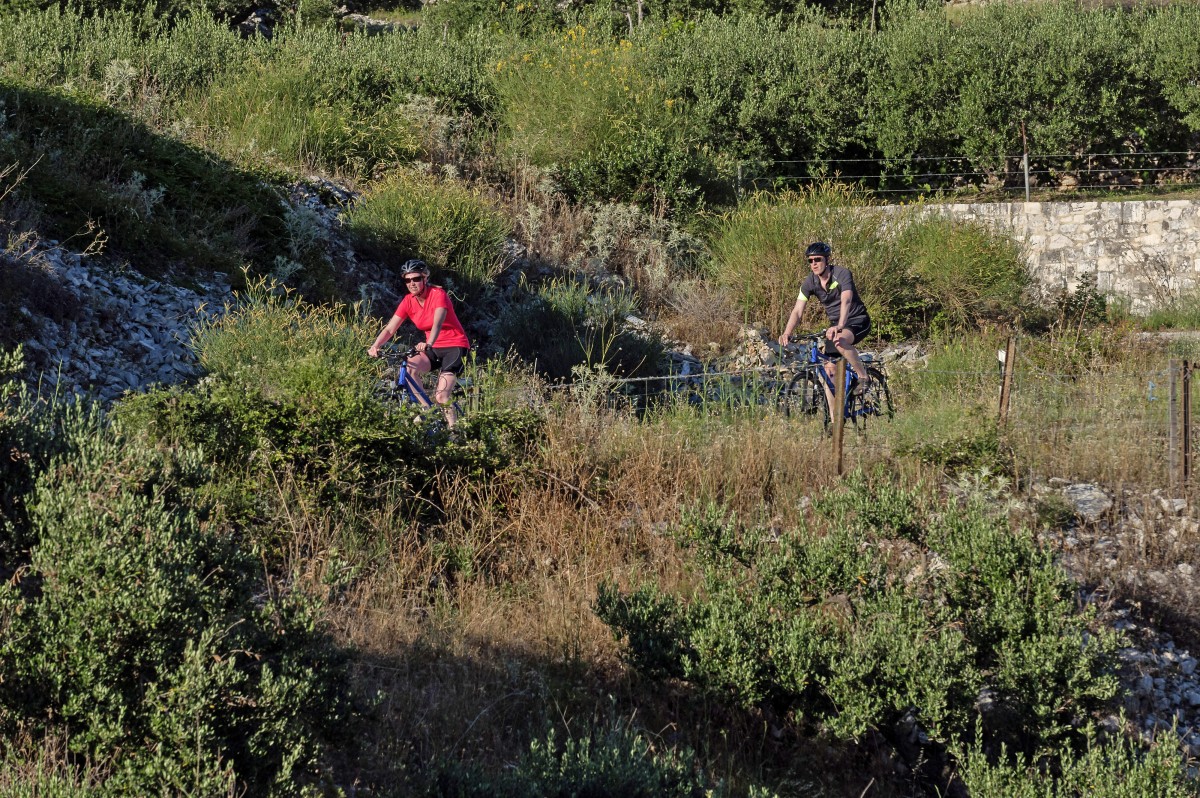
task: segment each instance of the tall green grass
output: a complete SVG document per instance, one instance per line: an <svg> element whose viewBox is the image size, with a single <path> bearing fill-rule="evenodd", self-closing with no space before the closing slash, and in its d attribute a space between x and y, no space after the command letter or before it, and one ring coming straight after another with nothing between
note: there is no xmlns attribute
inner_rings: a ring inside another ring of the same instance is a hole
<svg viewBox="0 0 1200 798"><path fill-rule="evenodd" d="M461 183L413 171L397 171L372 187L347 213L349 229L364 242L376 248L397 267L407 258L416 257L426 260L433 267L446 270L476 297L503 270L502 248L512 229L511 222L478 190Z"/></svg>
<svg viewBox="0 0 1200 798"><path fill-rule="evenodd" d="M202 141L212 150L243 163L265 165L281 170L303 170L366 176L380 167L389 167L412 160L420 151L420 135L403 102L383 102L360 105L332 90L333 86L321 83L312 73L312 64L281 60L254 63L249 69L225 77L181 103L178 113L195 121L190 137Z"/></svg>
<svg viewBox="0 0 1200 798"><path fill-rule="evenodd" d="M948 221L921 209L890 213L870 205L867 197L837 184L820 184L804 192L785 191L778 194L759 193L724 218L712 241L713 263L712 278L730 289L752 321L767 324L773 332L781 332L803 281L810 272L802 254L812 241L827 241L833 248L832 262L852 269L858 290L870 312L876 333L885 337L902 336L938 328L967 329L984 320L1013 320L1018 314L1030 279L1018 246L983 227ZM821 309L812 327L824 325Z"/></svg>

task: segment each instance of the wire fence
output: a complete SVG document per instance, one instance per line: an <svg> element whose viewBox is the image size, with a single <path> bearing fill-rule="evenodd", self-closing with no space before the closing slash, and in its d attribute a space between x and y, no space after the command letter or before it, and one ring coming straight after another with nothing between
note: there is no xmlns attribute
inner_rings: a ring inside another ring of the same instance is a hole
<svg viewBox="0 0 1200 798"><path fill-rule="evenodd" d="M897 414L891 423L881 417L867 418L861 426L847 421L842 453L847 469L925 447L952 459L958 446L968 458L983 429L1000 425L1004 448L1016 463L1036 463L1039 471L1114 484L1129 483L1160 485L1179 484L1190 479L1190 419L1183 418L1190 405L1190 368L1186 360L1149 363L1144 370L1090 368L1083 373L1050 371L1018 355L1009 374L1010 390L1007 408L1000 406L1006 374L999 363L995 369L909 368L884 364ZM783 416L782 392L798 368L794 366L721 368L634 378L603 377L600 392L579 383L550 386L543 401L587 402L644 419L653 419L656 413L688 408L697 413L756 417ZM813 426L813 434L823 434L815 417L794 417L786 423Z"/></svg>
<svg viewBox="0 0 1200 798"><path fill-rule="evenodd" d="M905 196L922 195L1022 195L1029 199L1034 190L1059 191L1085 189L1123 191L1200 186L1200 153L1193 151L1160 151L1116 153L1057 153L973 158L961 156L916 156L909 158L859 158L743 161L737 165L736 189L738 195L764 188L832 181L856 185L881 195Z"/></svg>

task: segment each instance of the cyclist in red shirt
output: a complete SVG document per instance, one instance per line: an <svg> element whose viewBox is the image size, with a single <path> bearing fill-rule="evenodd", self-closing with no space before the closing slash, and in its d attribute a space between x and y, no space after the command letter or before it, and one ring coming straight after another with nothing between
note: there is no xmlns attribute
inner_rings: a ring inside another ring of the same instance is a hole
<svg viewBox="0 0 1200 798"><path fill-rule="evenodd" d="M429 284L429 269L424 261L414 259L406 262L401 268L407 292L393 316L368 349L368 354L373 358L379 356L379 348L392 338L400 326L408 319L426 334L426 341L416 345L417 355L409 359L408 365L418 379L436 367L439 372L434 397L446 416L448 426L453 427L457 420L451 397L470 345L464 330L456 315L448 294L443 288Z"/></svg>

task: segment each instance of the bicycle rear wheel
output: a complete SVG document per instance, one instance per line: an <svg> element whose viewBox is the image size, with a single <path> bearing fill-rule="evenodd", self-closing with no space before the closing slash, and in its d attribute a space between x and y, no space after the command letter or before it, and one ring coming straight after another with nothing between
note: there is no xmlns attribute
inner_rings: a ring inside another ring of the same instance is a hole
<svg viewBox="0 0 1200 798"><path fill-rule="evenodd" d="M807 368L795 375L780 394L778 401L780 409L789 417L797 417L801 418L812 417L819 418L826 427L830 424L830 417L824 387L820 377Z"/></svg>
<svg viewBox="0 0 1200 798"><path fill-rule="evenodd" d="M878 368L867 365L866 370L871 380L871 384L864 393L851 396L848 408L848 416L859 430L864 429L869 419L878 418L893 419L895 412L886 378Z"/></svg>

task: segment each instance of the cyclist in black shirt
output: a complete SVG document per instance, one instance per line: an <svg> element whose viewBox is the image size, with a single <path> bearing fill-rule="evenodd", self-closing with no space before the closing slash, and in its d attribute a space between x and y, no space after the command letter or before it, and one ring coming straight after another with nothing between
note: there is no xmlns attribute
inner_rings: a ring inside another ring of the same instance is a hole
<svg viewBox="0 0 1200 798"><path fill-rule="evenodd" d="M848 269L830 263L831 248L827 243L815 242L806 249L806 256L811 272L803 281L797 300L779 340L780 345L787 345L793 331L800 321L810 297L815 297L822 305L831 324L825 331L825 336L846 359L859 379L854 391L862 393L869 387L870 379L854 346L870 331L871 323L869 315L855 288L852 274Z"/></svg>

